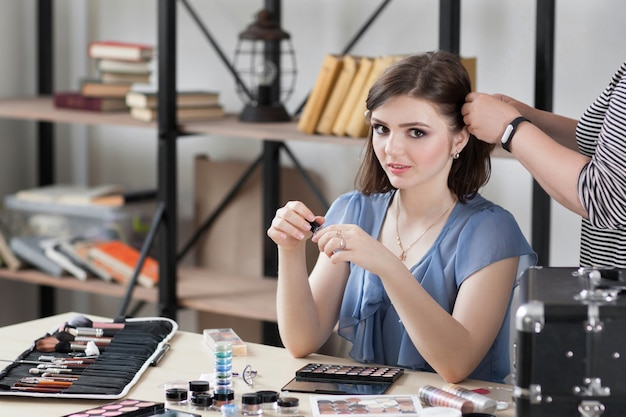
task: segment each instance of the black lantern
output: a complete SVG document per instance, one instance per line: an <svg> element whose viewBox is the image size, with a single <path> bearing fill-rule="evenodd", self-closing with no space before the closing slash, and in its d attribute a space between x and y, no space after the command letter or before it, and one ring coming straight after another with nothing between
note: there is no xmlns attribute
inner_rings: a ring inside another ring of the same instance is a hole
<svg viewBox="0 0 626 417"><path fill-rule="evenodd" d="M293 93L296 76L296 67L294 50L288 33L282 30L269 11L261 10L256 16L256 20L239 34L239 40L235 51L234 66L240 77L237 87L237 92L246 104L239 118L242 122L277 122L290 121L291 117L287 112L283 104Z"/></svg>

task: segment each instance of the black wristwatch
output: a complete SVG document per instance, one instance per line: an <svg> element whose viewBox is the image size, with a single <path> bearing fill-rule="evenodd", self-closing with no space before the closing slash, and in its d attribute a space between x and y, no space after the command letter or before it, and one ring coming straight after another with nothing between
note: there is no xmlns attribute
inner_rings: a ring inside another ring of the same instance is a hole
<svg viewBox="0 0 626 417"><path fill-rule="evenodd" d="M524 121L531 122L524 117L521 116L516 118L511 122L507 126L501 138L501 142L502 146L506 151L510 152L510 144L512 140L518 125Z"/></svg>

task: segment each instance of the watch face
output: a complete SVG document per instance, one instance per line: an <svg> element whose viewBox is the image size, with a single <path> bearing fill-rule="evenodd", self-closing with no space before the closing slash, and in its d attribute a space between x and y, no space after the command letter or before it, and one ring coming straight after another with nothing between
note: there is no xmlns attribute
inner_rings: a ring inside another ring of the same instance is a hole
<svg viewBox="0 0 626 417"><path fill-rule="evenodd" d="M508 143L511 138L514 127L512 124L508 124L502 136L501 141L504 144Z"/></svg>

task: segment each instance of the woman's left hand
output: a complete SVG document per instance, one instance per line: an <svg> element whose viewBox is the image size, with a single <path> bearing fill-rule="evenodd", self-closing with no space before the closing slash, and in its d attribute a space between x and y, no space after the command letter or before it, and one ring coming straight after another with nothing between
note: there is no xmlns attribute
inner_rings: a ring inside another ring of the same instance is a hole
<svg viewBox="0 0 626 417"><path fill-rule="evenodd" d="M325 227L317 231L313 236L312 241L317 243L320 251L324 253L330 258L333 263L346 262L351 262L377 275L381 275L384 267L392 260L399 261L388 249L358 226L351 224L341 224Z"/></svg>

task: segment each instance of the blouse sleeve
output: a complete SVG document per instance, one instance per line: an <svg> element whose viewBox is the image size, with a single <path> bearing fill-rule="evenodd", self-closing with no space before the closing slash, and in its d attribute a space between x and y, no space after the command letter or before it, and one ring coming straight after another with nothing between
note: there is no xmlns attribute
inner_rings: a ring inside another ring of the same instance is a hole
<svg viewBox="0 0 626 417"><path fill-rule="evenodd" d="M493 206L472 216L465 225L459 237L457 244L457 254L455 267L458 286L467 278L484 267L504 259L515 257L520 257L516 277L517 279L527 268L536 264L537 256L524 236L513 216L509 212L498 206Z"/></svg>
<svg viewBox="0 0 626 417"><path fill-rule="evenodd" d="M615 86L611 93L610 86L596 102L607 102L608 106L597 141L595 152L590 161L581 171L578 181L578 192L582 204L588 212L590 222L594 227L610 229L626 229L626 64L621 69L621 76L617 77Z"/></svg>

